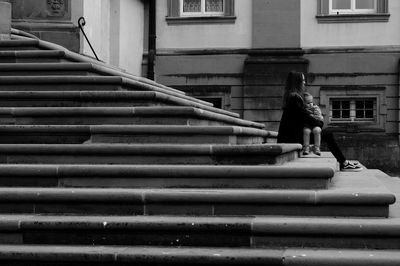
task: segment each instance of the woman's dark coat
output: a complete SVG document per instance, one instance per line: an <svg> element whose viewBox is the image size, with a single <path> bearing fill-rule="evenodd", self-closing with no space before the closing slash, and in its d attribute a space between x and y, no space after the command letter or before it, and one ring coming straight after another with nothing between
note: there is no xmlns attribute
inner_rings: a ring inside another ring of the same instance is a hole
<svg viewBox="0 0 400 266"><path fill-rule="evenodd" d="M287 99L286 107L284 107L282 117L280 123L277 142L280 143L303 143L303 129L305 124L311 124L320 123L321 129L324 123L315 119L307 113L304 107L304 102L302 97L297 93L291 93Z"/></svg>

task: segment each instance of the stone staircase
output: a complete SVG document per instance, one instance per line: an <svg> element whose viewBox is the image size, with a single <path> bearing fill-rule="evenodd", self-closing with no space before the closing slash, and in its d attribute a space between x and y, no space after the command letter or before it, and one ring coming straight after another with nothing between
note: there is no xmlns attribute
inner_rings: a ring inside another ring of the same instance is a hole
<svg viewBox="0 0 400 266"><path fill-rule="evenodd" d="M240 119L236 114L214 108L210 104L187 96L181 92L93 61L46 42L14 35L12 40L0 42L0 265L272 265L287 266L400 265L400 218L389 211L389 206L395 203L395 196L376 178L376 170L365 170L359 173L338 173L336 160L327 152L321 157L299 158L300 144L275 144L276 133L265 130L264 125Z"/></svg>

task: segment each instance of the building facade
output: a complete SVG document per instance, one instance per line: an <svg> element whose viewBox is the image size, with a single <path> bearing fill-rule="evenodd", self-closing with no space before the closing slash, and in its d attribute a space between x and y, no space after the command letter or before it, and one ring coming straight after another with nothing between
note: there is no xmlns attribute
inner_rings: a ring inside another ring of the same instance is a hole
<svg viewBox="0 0 400 266"><path fill-rule="evenodd" d="M156 71L157 81L184 91L192 95L212 102L222 108L238 112L245 119L265 123L268 129L277 130L281 114L281 98L286 75L291 69L306 72L308 91L312 93L324 114L326 129L334 131L348 158L357 158L370 167L377 167L390 171L399 170L399 111L400 1L386 0L315 0L309 1L291 0L215 1L201 0L195 1L171 0L157 2L157 48Z"/></svg>
<svg viewBox="0 0 400 266"><path fill-rule="evenodd" d="M155 81L182 90L189 94L211 102L216 106L239 113L243 118L264 123L269 130L278 130L281 113L281 98L285 79L288 71L295 70L306 72L308 89L322 109L325 120L325 129L335 131L347 157L359 159L369 167L375 167L388 171L400 172L399 75L400 43L400 1L394 0L169 0L157 0L153 9L149 1L137 0L104 0L44 1L40 11L20 13L27 9L31 0L13 0L13 26L33 30L28 25L45 24L59 33L61 23L77 30L77 19L83 15L87 22L85 29L100 59L137 75L147 76L149 33L149 21L155 11L155 33L156 39L154 65ZM80 35L76 38L68 37L66 44L75 39L74 49L86 54L93 55L88 45ZM53 42L57 37L41 34Z"/></svg>

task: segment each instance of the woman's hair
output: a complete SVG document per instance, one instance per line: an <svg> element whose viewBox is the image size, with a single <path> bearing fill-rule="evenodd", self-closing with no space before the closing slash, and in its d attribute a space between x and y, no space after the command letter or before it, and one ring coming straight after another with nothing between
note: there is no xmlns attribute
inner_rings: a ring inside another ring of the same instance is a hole
<svg viewBox="0 0 400 266"><path fill-rule="evenodd" d="M283 96L283 102L282 107L285 108L288 101L288 98L293 94L298 94L301 98L304 91L303 82L303 78L304 76L302 72L290 71L292 72L289 72L287 77Z"/></svg>

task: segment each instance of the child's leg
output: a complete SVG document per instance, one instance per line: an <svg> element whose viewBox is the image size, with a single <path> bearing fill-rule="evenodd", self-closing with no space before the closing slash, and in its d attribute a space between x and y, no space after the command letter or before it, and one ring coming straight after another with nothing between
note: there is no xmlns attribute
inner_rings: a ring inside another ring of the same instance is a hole
<svg viewBox="0 0 400 266"><path fill-rule="evenodd" d="M303 155L308 155L310 151L310 139L311 129L306 127L304 127L303 130Z"/></svg>
<svg viewBox="0 0 400 266"><path fill-rule="evenodd" d="M312 133L313 131L314 139L314 145L318 147L320 147L321 143L321 133L322 129L319 127L314 127Z"/></svg>
<svg viewBox="0 0 400 266"><path fill-rule="evenodd" d="M314 153L317 155L321 155L320 149L321 139L321 133L322 129L319 127L315 127L313 128L314 142Z"/></svg>

